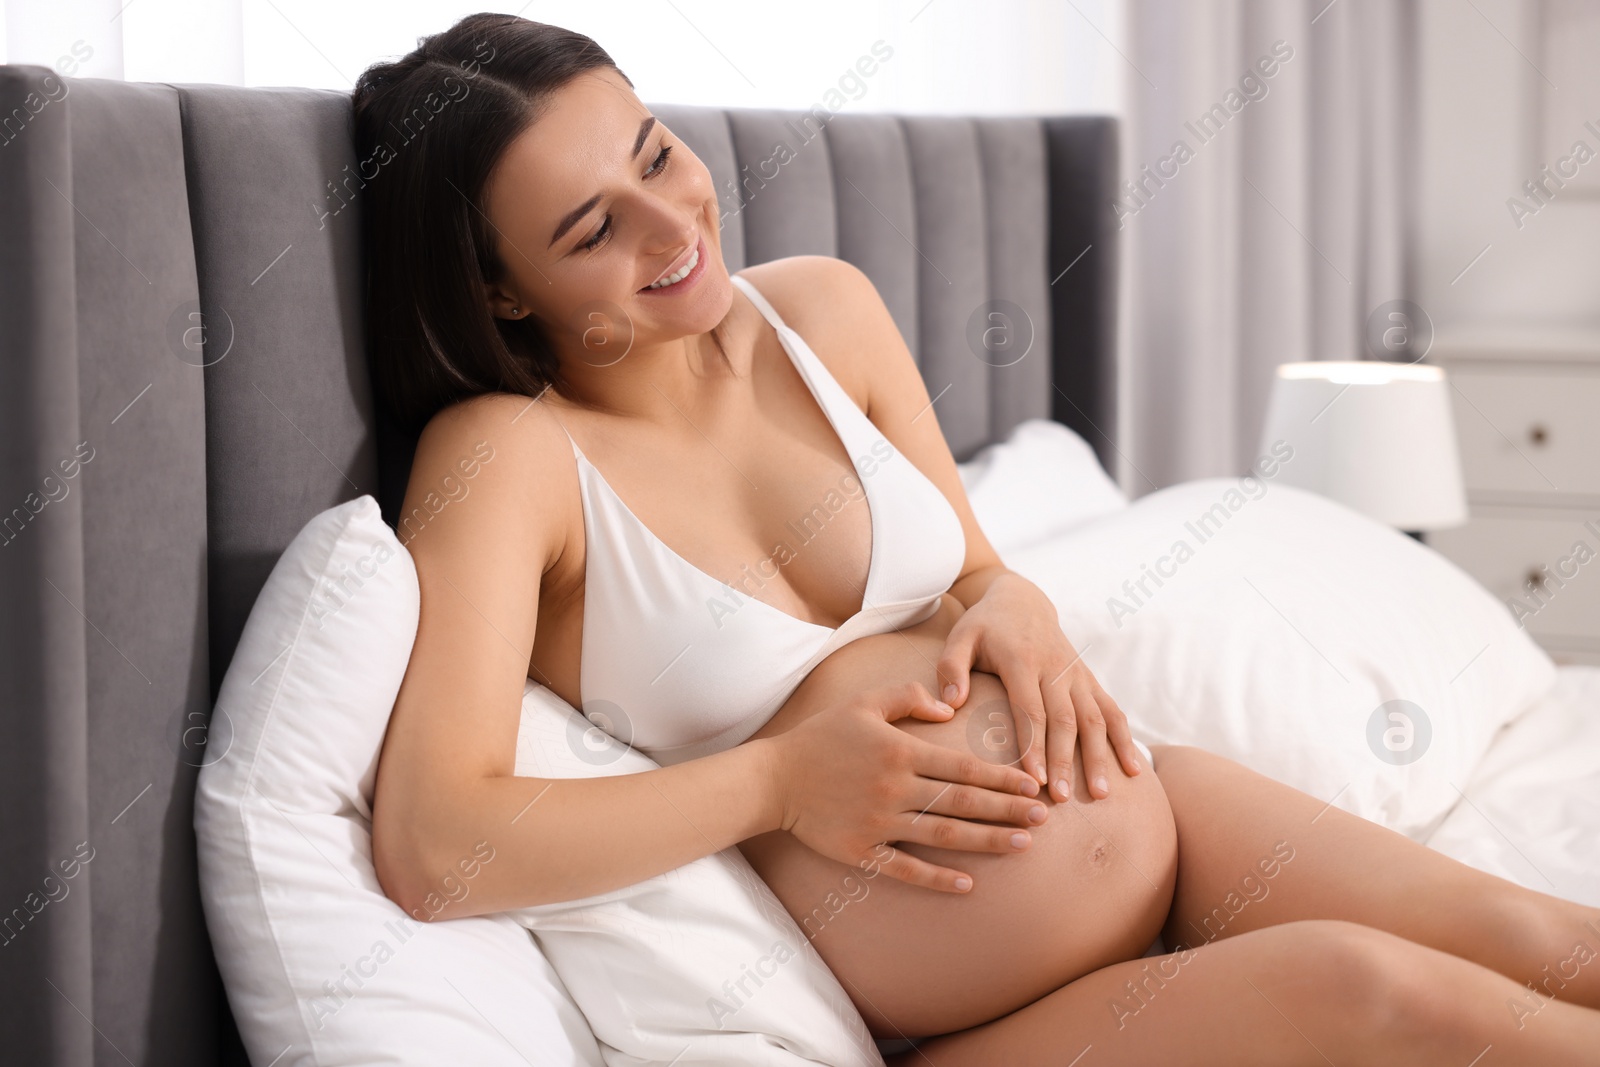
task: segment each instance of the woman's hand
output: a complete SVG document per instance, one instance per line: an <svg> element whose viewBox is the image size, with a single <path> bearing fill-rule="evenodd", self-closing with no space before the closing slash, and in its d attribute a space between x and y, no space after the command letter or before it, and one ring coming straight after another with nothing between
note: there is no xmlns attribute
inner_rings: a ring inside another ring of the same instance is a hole
<svg viewBox="0 0 1600 1067"><path fill-rule="evenodd" d="M962 614L950 631L937 670L946 703L959 708L967 698L973 667L999 676L1011 703L1026 715L1032 730L1018 722L1023 767L1041 783L1049 782L1055 799L1066 802L1071 794L1074 742L1082 742L1084 771L1092 797L1108 796L1112 745L1127 775L1137 775L1142 768L1124 713L1102 687L1060 629L1056 607L1037 586L1011 571L996 574L979 600Z"/></svg>
<svg viewBox="0 0 1600 1067"><path fill-rule="evenodd" d="M1019 769L987 762L975 755L941 747L890 725L908 716L935 722L947 721L955 712L935 699L920 682L872 690L813 715L793 729L769 738L782 811L781 827L821 855L866 869L870 867L910 884L951 892L967 892L972 880L962 872L930 864L884 842L909 842L958 850L1011 853L1027 848L1032 836L1013 828L1034 826L1048 815L1042 803L1028 799L1039 794L1039 784ZM973 819L1010 824L990 827Z"/></svg>

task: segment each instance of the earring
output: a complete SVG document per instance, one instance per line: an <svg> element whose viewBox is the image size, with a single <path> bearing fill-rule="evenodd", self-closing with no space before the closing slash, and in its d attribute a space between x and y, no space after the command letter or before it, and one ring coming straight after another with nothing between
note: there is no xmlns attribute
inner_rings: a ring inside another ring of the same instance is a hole
<svg viewBox="0 0 1600 1067"><path fill-rule="evenodd" d="M513 317L514 317L520 314L520 309L515 306L512 310Z"/></svg>

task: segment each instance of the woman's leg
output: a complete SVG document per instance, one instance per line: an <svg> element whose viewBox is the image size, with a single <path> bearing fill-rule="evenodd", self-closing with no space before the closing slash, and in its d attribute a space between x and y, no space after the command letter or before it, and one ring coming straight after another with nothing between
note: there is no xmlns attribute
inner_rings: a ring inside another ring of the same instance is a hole
<svg viewBox="0 0 1600 1067"><path fill-rule="evenodd" d="M1534 1012L1549 997L1600 1008L1600 911L1535 892L1467 866L1393 832L1222 758L1197 749L1156 745L1154 759L1174 812L1179 834L1178 878L1172 913L1162 935L1168 947L1192 947L1299 920L1320 919L1360 923L1480 964L1514 980L1513 1006L1498 1004L1499 1015Z"/></svg>
<svg viewBox="0 0 1600 1067"><path fill-rule="evenodd" d="M1600 1012L1557 1002L1545 1003L1536 1017L1515 1018L1504 1007L1527 990L1484 967L1365 926L1333 921L1301 921L1254 930L1190 950L1107 966L993 1022L922 1042L917 1048L888 1059L889 1066L986 1067L993 1064L1105 1067L1176 1063L1225 1067L1376 1064L1469 1066L1600 1063Z"/></svg>

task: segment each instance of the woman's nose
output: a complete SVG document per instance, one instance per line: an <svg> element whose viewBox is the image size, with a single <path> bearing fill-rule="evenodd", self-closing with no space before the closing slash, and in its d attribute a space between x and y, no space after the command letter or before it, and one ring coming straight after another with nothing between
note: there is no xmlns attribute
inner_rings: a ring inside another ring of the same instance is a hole
<svg viewBox="0 0 1600 1067"><path fill-rule="evenodd" d="M698 233L698 205L687 204L669 195L658 194L646 197L641 206L644 216L641 232L645 235L643 249L645 253L657 255L681 251L696 240Z"/></svg>
<svg viewBox="0 0 1600 1067"><path fill-rule="evenodd" d="M696 239L697 230L693 217L676 207L669 211L662 211L648 231L650 238L646 243L646 251L652 254L662 254L681 250Z"/></svg>

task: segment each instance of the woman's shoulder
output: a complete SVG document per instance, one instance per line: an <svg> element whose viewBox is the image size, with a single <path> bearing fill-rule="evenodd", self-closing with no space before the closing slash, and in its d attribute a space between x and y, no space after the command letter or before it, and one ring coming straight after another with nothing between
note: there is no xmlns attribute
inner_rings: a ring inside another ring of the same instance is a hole
<svg viewBox="0 0 1600 1067"><path fill-rule="evenodd" d="M881 348L873 340L885 330L897 330L871 279L856 266L844 260L823 255L800 255L764 262L738 272L766 298L786 324L800 334L846 388L860 400L872 370L868 357Z"/></svg>
<svg viewBox="0 0 1600 1067"><path fill-rule="evenodd" d="M470 444L502 451L514 462L533 463L557 458L563 450L570 452L570 445L547 394L538 398L506 392L488 392L461 399L442 408L430 418L419 437L414 462L449 463L451 454ZM483 439L484 445L476 445L476 439Z"/></svg>
<svg viewBox="0 0 1600 1067"><path fill-rule="evenodd" d="M428 525L473 526L487 522L498 531L545 550L547 562L559 555L565 543L576 498L575 460L569 440L547 400L499 392L478 395L449 404L431 417L417 441L401 516L416 516ZM474 494L492 506L454 509L455 514L447 518L444 513Z"/></svg>
<svg viewBox="0 0 1600 1067"><path fill-rule="evenodd" d="M882 304L870 278L856 266L839 258L821 255L797 255L769 261L745 268L737 273L753 284L797 331L802 329L799 319L822 319L825 312L835 313L869 310L872 303ZM847 301L846 307L838 305L841 300Z"/></svg>

